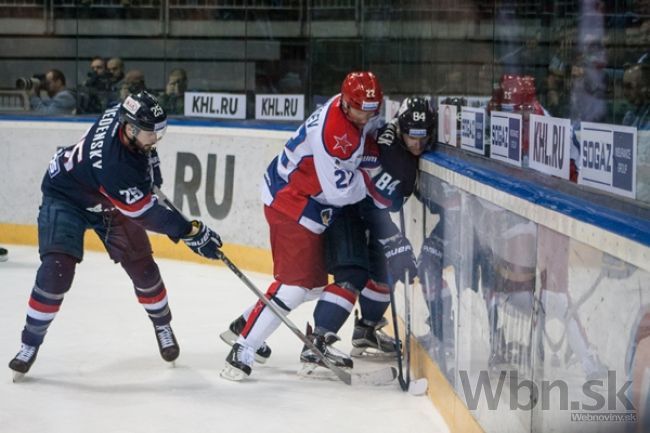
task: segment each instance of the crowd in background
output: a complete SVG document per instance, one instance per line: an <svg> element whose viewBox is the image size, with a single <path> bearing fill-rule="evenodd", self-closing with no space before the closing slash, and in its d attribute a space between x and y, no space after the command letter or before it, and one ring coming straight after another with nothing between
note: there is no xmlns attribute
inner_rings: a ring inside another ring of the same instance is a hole
<svg viewBox="0 0 650 433"><path fill-rule="evenodd" d="M121 102L130 94L138 93L144 90L152 90L147 87L144 74L141 70L135 69L125 70L123 59L116 57L106 60L98 55L91 59L87 79L76 89L71 89L66 86L66 78L63 72L58 69L51 69L47 71L42 81L38 81L26 90L32 110L39 113L51 115L80 114L97 114L102 112L107 108ZM161 104L168 114L183 115L184 95L187 86L187 74L184 69L178 68L170 72L165 90L158 95Z"/></svg>

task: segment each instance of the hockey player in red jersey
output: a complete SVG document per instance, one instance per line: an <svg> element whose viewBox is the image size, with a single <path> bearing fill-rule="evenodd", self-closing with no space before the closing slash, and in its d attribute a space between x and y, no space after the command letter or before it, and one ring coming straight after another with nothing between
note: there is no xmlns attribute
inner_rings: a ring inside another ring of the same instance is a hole
<svg viewBox="0 0 650 433"><path fill-rule="evenodd" d="M135 293L153 323L161 357L171 363L179 356L179 347L170 324L172 318L167 299L166 288L152 255L152 248L145 229L164 234L175 240L182 240L196 253L217 260L221 241L216 233L199 221L190 222L158 203L152 189L163 184L155 146L166 131L166 114L153 96L145 91L127 97L123 103L107 109L76 144L56 152L42 181L43 198L38 217L40 265L28 304L26 321L22 334L22 347L8 365L18 376L27 373L35 360L49 326L60 309L65 293L70 289L76 266L83 259L83 240L86 229L93 229L102 241L111 259L120 264L133 282Z"/></svg>
<svg viewBox="0 0 650 433"><path fill-rule="evenodd" d="M362 160L366 137L377 129L383 95L379 81L372 72L353 72L345 76L340 92L310 115L287 142L281 153L270 164L264 176L262 195L265 216L270 228L270 237L274 268L274 280L267 290L266 296L287 313L305 301L317 298L327 284L327 274L323 255L324 231L337 218L343 206L361 201L366 195L364 175L359 166ZM230 325L230 329L222 334L223 339L233 345L221 375L229 380L241 380L250 374L254 359L263 360L271 354L264 342L280 324L280 320L259 301ZM344 361L326 349L330 336L314 333L310 337L316 346L338 365L346 366Z"/></svg>
<svg viewBox="0 0 650 433"><path fill-rule="evenodd" d="M313 314L315 332L326 335L336 335L347 319L358 298L360 315L355 317L351 356L395 356L396 341L380 330L386 323L384 315L390 304L390 289L398 281L403 281L408 269L411 281L417 271L412 245L391 219L390 212L399 211L416 188L419 156L431 146L435 121L435 115L428 101L420 97L408 97L402 103L396 116L380 130L377 139L368 141L361 167L369 178L367 198L361 203L344 207L344 217L337 220L326 232L326 261L328 272L334 276L334 284L327 285L317 304ZM303 374L311 374L319 363L310 351L302 350Z"/></svg>

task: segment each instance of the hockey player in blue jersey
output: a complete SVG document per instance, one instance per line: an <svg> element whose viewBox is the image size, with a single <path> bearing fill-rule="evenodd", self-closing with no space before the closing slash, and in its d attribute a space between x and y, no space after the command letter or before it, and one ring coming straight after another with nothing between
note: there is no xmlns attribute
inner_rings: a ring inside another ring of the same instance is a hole
<svg viewBox="0 0 650 433"><path fill-rule="evenodd" d="M18 377L27 373L35 360L48 328L60 308L65 294L71 286L76 266L83 259L83 238L86 229L93 229L102 241L111 259L122 266L133 283L136 295L153 323L161 357L171 363L179 356L179 346L170 325L171 317L165 286L153 257L151 245L145 229L164 234L175 240L182 240L196 253L208 258L217 259L222 244L219 235L199 221L189 222L159 203L152 190L162 183L158 157L155 147L166 131L166 114L153 96L144 91L127 97L122 104L107 109L75 145L58 150L52 159L41 185L43 196L38 218L40 266L30 295L20 351L8 364Z"/></svg>

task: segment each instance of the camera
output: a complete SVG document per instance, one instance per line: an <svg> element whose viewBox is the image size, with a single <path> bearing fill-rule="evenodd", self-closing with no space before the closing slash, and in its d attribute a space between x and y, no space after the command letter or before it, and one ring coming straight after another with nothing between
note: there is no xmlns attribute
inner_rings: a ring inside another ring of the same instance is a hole
<svg viewBox="0 0 650 433"><path fill-rule="evenodd" d="M45 74L34 74L31 78L21 77L16 80L16 89L23 90L27 90L36 89L40 88L45 81Z"/></svg>
<svg viewBox="0 0 650 433"><path fill-rule="evenodd" d="M85 87L93 89L97 91L110 91L112 86L112 76L109 72L102 74L97 74L94 70L87 73L88 78L84 84Z"/></svg>

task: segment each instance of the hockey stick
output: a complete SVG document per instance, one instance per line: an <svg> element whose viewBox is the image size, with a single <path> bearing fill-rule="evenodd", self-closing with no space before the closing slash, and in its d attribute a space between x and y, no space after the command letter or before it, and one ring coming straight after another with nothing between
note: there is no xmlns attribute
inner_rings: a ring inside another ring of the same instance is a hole
<svg viewBox="0 0 650 433"><path fill-rule="evenodd" d="M399 334L397 324L397 316L395 303L394 288L394 283L390 291L391 311L395 335L396 354L398 367L398 380L403 391L407 391L413 395L421 395L425 394L428 388L428 382L426 378L416 379L412 381L410 377L410 369L411 353L410 349L411 331L411 304L410 293L412 286L409 284L410 278L408 269L406 269L404 283L405 321L405 336L404 355L403 357L399 345ZM404 213L403 207L399 209L400 229L403 236L406 236L405 229ZM406 369L406 377L404 377L404 369ZM406 357L406 362L403 361Z"/></svg>
<svg viewBox="0 0 650 433"><path fill-rule="evenodd" d="M294 323L287 318L285 314L258 289L220 249L219 251L219 258L259 299L268 308L324 363L326 367L330 370L343 382L348 385L356 383L375 385L382 385L390 382L395 379L397 373L394 368L379 370L372 372L357 374L352 374L335 365L328 359L323 354L306 335L301 332ZM168 208L182 217L187 221L189 220L169 199L160 189L154 186L154 192Z"/></svg>

